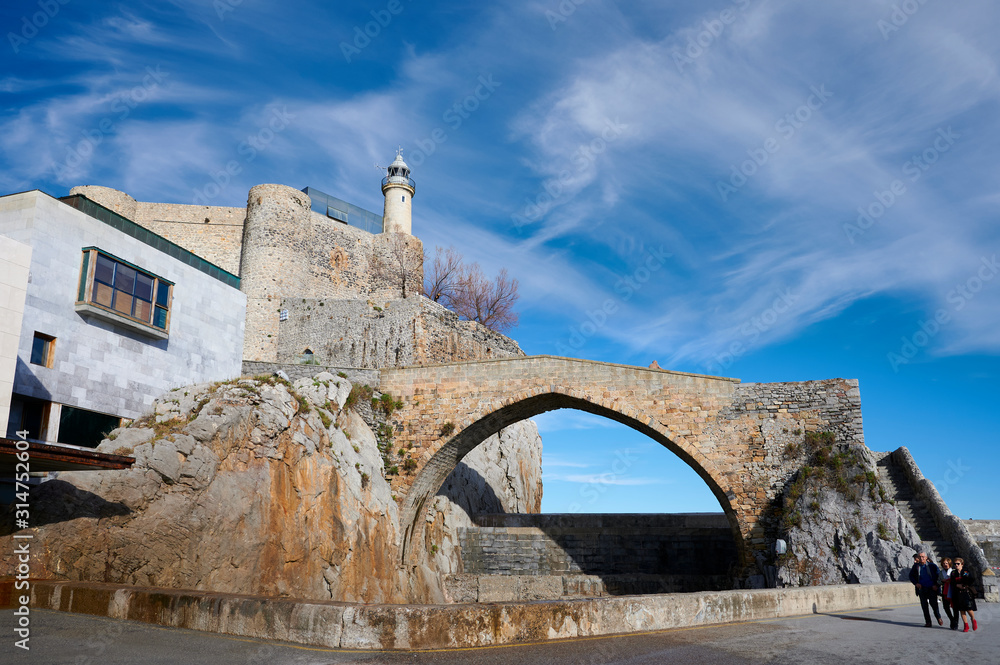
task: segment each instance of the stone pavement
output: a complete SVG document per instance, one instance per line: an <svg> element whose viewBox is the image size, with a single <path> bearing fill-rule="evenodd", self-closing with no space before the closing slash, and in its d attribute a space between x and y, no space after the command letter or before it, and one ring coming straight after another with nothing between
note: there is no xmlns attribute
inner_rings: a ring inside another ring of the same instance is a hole
<svg viewBox="0 0 1000 665"><path fill-rule="evenodd" d="M0 631L11 641L0 649L0 664L154 665L172 663L224 665L280 664L313 665L340 663L513 664L543 663L629 664L674 662L731 665L758 665L768 663L807 663L814 665L845 663L944 665L993 665L1000 656L1000 604L980 603L978 632L964 634L937 627L925 629L919 607L914 605L823 614L742 623L675 629L634 635L586 638L504 647L414 652L362 652L290 645L61 612L34 610L30 653L14 648L11 639L12 610L0 611Z"/></svg>

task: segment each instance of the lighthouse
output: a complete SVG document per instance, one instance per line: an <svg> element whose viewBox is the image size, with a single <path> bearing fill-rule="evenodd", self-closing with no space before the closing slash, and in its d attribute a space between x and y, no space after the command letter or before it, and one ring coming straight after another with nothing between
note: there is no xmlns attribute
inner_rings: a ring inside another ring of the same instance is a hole
<svg viewBox="0 0 1000 665"><path fill-rule="evenodd" d="M383 232L411 234L411 202L415 192L415 182L410 177L410 170L401 155L401 150L398 150L395 159L388 168L386 177L382 181L382 191L385 197L383 221Z"/></svg>

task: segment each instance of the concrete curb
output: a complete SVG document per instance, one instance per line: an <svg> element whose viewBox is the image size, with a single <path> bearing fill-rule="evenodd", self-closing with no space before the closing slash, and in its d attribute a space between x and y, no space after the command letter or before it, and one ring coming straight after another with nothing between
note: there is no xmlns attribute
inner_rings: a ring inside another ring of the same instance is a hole
<svg viewBox="0 0 1000 665"><path fill-rule="evenodd" d="M376 650L470 648L579 637L621 634L703 625L748 621L915 603L913 588L909 583L894 583L611 597L562 601L453 605L357 605L91 583L40 580L31 582L31 608L73 612L260 639L285 641L336 648ZM0 607L13 607L18 595L11 580L0 581Z"/></svg>

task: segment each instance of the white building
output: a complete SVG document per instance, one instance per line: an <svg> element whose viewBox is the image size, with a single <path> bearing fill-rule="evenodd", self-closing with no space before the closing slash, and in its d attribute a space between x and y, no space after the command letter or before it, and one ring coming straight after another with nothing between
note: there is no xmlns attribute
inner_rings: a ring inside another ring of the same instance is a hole
<svg viewBox="0 0 1000 665"><path fill-rule="evenodd" d="M0 423L10 439L18 430L26 430L31 441L93 447L124 418L133 419L143 414L160 394L174 387L240 376L247 297L239 291L239 278L80 195L57 199L37 190L0 197L0 401Z"/></svg>

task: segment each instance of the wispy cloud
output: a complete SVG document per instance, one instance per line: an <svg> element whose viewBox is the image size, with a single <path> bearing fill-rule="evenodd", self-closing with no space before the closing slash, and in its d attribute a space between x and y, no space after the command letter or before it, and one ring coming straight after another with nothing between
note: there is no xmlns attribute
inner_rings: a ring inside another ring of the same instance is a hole
<svg viewBox="0 0 1000 665"><path fill-rule="evenodd" d="M672 480L663 478L649 478L621 476L611 473L605 474L545 474L545 481L559 481L580 484L623 486L637 486L648 485L671 484Z"/></svg>
<svg viewBox="0 0 1000 665"><path fill-rule="evenodd" d="M671 284L642 293L644 308L625 311L603 334L633 350L671 349L669 363L704 362L743 338L741 329L770 308L776 294L790 289L798 302L777 320L755 328L754 343L761 347L786 338L872 294L920 293L932 308L941 302L947 281L960 277L982 247L999 244L998 228L956 196L969 172L978 181L986 165L977 166L983 141L995 147L996 139L977 130L998 99L996 48L968 38L969 31L983 35L981 8L945 17L941 9L930 11L887 47L875 26L880 8L861 4L829 11L790 2L754 3L728 34L684 72L670 66L672 54L687 40L687 28L584 61L566 84L527 109L512 126L533 148L539 177L551 177L604 118L619 118L631 128L619 145L611 146L576 185L573 207L547 217L535 232L541 242L604 232L592 222L607 214L633 220L632 212L657 199L642 195L642 188L656 189L664 214L656 223L636 230L654 238L671 226L670 211L709 218L700 238L678 247L677 266L691 266L692 275L670 274ZM853 246L842 230L876 194L901 178L909 189L875 230ZM971 316L951 330L960 349L995 349L1000 319L999 294L982 297L993 309L985 324ZM939 128L952 126L965 139L912 183L902 169L910 156L923 153ZM722 201L717 190L770 136L782 141L765 164L752 164L754 175L729 201ZM852 80L820 54L832 50L859 54L868 78ZM831 96L818 110L801 111L811 93L823 85ZM599 182L614 190L610 209L601 204L608 194L592 184ZM612 294L600 283L591 303ZM793 48L800 64L787 66ZM653 306L663 314L649 318L647 311Z"/></svg>
<svg viewBox="0 0 1000 665"><path fill-rule="evenodd" d="M587 468L592 465L583 462L566 460L559 457L543 454L543 468L559 467L582 468Z"/></svg>

